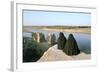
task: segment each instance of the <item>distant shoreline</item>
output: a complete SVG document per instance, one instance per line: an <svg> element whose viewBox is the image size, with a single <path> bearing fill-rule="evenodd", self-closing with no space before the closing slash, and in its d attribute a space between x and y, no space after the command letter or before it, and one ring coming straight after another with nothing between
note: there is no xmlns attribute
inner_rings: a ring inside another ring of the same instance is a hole
<svg viewBox="0 0 100 73"><path fill-rule="evenodd" d="M76 33L80 33L91 34L91 29L89 28L82 28L76 29L78 28L74 29L75 28L69 29L50 29L44 28L41 30L51 31L51 32L55 31L60 32L65 32Z"/></svg>
<svg viewBox="0 0 100 73"><path fill-rule="evenodd" d="M40 27L27 26L23 26L23 32L32 32L32 29L37 29L38 30L39 29L51 32L56 32L54 31L59 32L63 32L76 33L80 33L91 34L91 28L90 27L84 28L68 28L64 29L56 28L49 28L43 27L44 28Z"/></svg>

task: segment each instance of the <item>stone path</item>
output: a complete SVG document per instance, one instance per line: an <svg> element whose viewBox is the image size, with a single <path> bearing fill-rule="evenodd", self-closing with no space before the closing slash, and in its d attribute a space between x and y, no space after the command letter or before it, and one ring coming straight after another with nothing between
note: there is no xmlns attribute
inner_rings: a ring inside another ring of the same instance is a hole
<svg viewBox="0 0 100 73"><path fill-rule="evenodd" d="M90 59L90 54L88 55L84 53L82 53L76 56L69 56L65 54L62 50L57 49L57 45L54 45L54 46L48 49L38 61L38 62L49 61L59 61L72 60L77 60Z"/></svg>

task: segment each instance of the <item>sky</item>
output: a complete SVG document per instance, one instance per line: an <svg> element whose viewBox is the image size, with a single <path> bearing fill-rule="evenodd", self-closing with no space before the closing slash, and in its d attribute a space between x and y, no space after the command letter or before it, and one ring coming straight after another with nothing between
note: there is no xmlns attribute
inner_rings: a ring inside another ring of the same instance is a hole
<svg viewBox="0 0 100 73"><path fill-rule="evenodd" d="M63 25L68 26L90 26L91 24L91 14L90 13L86 13L72 12L61 12L47 11L36 11L32 10L34 11L30 10L24 10L23 13L23 25L26 26L50 26L57 25L61 25L65 26Z"/></svg>

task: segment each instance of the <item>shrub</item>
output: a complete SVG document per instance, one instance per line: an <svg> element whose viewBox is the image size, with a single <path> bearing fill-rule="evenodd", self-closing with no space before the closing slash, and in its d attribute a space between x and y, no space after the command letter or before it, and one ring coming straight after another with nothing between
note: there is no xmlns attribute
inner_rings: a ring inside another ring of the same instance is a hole
<svg viewBox="0 0 100 73"><path fill-rule="evenodd" d="M27 37L23 38L23 62L35 62L39 60L43 54L50 46L49 44L45 42L41 43L37 43L37 42L32 40L32 38L25 38Z"/></svg>
<svg viewBox="0 0 100 73"><path fill-rule="evenodd" d="M41 56L39 53L40 52L36 49L23 49L23 62L34 62L38 60Z"/></svg>
<svg viewBox="0 0 100 73"><path fill-rule="evenodd" d="M46 41L45 37L43 33L40 33L40 42L46 42Z"/></svg>
<svg viewBox="0 0 100 73"><path fill-rule="evenodd" d="M56 42L56 37L54 33L52 36L51 34L51 45L54 45Z"/></svg>
<svg viewBox="0 0 100 73"><path fill-rule="evenodd" d="M32 40L31 38L24 37L23 40L23 48L26 49L32 49L37 47L37 42Z"/></svg>
<svg viewBox="0 0 100 73"><path fill-rule="evenodd" d="M37 48L37 44L38 46L37 42L32 40L33 39L27 38L23 38L23 62L34 62L38 60L41 56L40 54L40 50L38 49Z"/></svg>
<svg viewBox="0 0 100 73"><path fill-rule="evenodd" d="M65 45L64 50L63 50L66 54L71 56L72 55L76 55L80 53L80 51L78 47L77 43L73 35L71 33L68 38L68 40Z"/></svg>
<svg viewBox="0 0 100 73"><path fill-rule="evenodd" d="M60 31L59 37L57 41L58 45L58 49L64 49L65 43L66 43L66 39L63 33L61 32Z"/></svg>

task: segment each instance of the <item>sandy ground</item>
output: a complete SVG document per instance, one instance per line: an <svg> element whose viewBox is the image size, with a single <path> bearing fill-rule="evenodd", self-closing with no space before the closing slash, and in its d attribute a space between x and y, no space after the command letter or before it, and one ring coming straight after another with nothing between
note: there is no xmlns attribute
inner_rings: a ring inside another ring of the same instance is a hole
<svg viewBox="0 0 100 73"><path fill-rule="evenodd" d="M91 32L91 28L79 28L73 29L75 28L71 29L50 29L44 28L41 30L45 30L51 32L55 31L60 32L64 32L77 33L83 33L90 34Z"/></svg>
<svg viewBox="0 0 100 73"><path fill-rule="evenodd" d="M91 28L78 28L66 29L55 29L49 28L51 29L45 28L41 28L41 30L43 30L51 32L63 32L76 33L83 33L90 34L91 32ZM35 28L29 27L24 27L23 30L23 32L33 32L31 31ZM38 28L37 29L38 31Z"/></svg>
<svg viewBox="0 0 100 73"><path fill-rule="evenodd" d="M54 45L54 46L48 49L44 54L38 61L38 62L49 61L59 61L72 60L84 60L92 58L91 57L91 55L90 54L80 53L79 55L73 56L69 56L65 54L62 50L57 49L57 45Z"/></svg>

